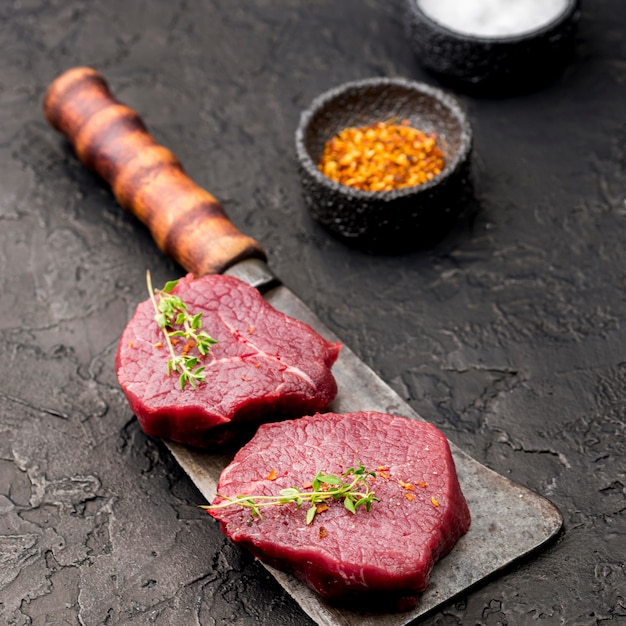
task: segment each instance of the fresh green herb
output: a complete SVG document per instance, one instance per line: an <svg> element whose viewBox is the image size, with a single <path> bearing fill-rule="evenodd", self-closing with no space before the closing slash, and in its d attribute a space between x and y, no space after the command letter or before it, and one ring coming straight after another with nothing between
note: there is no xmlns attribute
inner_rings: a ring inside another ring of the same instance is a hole
<svg viewBox="0 0 626 626"><path fill-rule="evenodd" d="M161 290L153 289L149 270L147 271L146 278L151 300L155 310L155 320L165 337L171 357L168 361L167 366L168 375L175 371L179 373L179 383L182 391L188 382L195 390L198 383L205 382L205 366L200 363L200 357L188 354L190 347L195 347L201 356L206 356L217 341L209 336L207 332L202 329L202 313L193 314L189 313L188 308L181 298L171 293L179 281L168 281ZM173 338L183 338L183 354L175 354Z"/></svg>
<svg viewBox="0 0 626 626"><path fill-rule="evenodd" d="M358 507L364 507L368 513L373 503L378 501L370 487L367 478L376 476L375 471L367 471L361 463L357 468L351 467L340 476L318 472L311 484L312 490L304 492L295 487L280 490L279 495L263 496L240 495L233 498L217 494L225 500L219 504L199 507L208 510L214 510L236 505L250 509L252 516L257 516L262 520L261 507L278 506L293 503L299 508L306 502L310 504L306 514L306 525L311 524L319 510L318 506L332 500L342 501L345 508L355 515Z"/></svg>

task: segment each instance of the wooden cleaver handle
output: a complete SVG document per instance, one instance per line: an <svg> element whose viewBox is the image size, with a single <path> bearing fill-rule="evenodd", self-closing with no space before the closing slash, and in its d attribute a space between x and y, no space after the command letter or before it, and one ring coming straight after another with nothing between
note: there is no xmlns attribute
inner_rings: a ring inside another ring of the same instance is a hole
<svg viewBox="0 0 626 626"><path fill-rule="evenodd" d="M237 262L249 258L266 258L263 249L255 240L243 234L230 222L218 200L191 180L174 154L154 140L137 113L114 98L103 76L91 67L77 67L64 72L50 84L44 100L45 116L51 125L66 136L80 160L108 183L120 205L132 213L149 228L159 248L195 276L221 272Z"/></svg>

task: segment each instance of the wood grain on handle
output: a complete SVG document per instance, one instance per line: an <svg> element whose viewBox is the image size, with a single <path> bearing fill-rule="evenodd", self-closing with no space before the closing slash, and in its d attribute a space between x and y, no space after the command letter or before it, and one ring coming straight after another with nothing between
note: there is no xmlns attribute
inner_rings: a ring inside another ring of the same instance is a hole
<svg viewBox="0 0 626 626"><path fill-rule="evenodd" d="M147 226L160 249L196 276L221 272L238 261L248 258L265 258L265 252L255 240L243 234L230 222L218 200L191 180L176 157L166 148L155 142L137 113L114 98L101 74L89 67L77 67L67 71L54 80L47 91L44 102L44 112L50 124L66 136L82 162L102 177L111 187L118 202Z"/></svg>

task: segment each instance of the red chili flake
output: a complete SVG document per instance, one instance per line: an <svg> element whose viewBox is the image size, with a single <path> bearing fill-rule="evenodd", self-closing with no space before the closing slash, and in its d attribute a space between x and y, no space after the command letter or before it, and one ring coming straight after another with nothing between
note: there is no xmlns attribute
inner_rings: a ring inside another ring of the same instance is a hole
<svg viewBox="0 0 626 626"><path fill-rule="evenodd" d="M418 483L415 483L422 488L427 488L428 486L427 482L423 481L422 481Z"/></svg>
<svg viewBox="0 0 626 626"><path fill-rule="evenodd" d="M276 473L275 469L272 469L266 477L266 480L274 481L277 477L277 473Z"/></svg>
<svg viewBox="0 0 626 626"><path fill-rule="evenodd" d="M319 503L317 504L316 505L316 514L319 514L328 510L328 505L324 503Z"/></svg>
<svg viewBox="0 0 626 626"><path fill-rule="evenodd" d="M385 466L379 466L378 469L378 474L383 478L388 479L389 477L389 468L383 467Z"/></svg>
<svg viewBox="0 0 626 626"><path fill-rule="evenodd" d="M408 492L405 493L405 498L410 501L413 501L414 497L414 495L412 493Z"/></svg>
<svg viewBox="0 0 626 626"><path fill-rule="evenodd" d="M401 480L399 480L399 483L402 488L409 490L414 490L414 486L413 484L409 482L405 482Z"/></svg>
<svg viewBox="0 0 626 626"><path fill-rule="evenodd" d="M192 339L188 339L183 346L183 347L181 351L183 355L187 355L190 351L192 348L196 346L196 342Z"/></svg>

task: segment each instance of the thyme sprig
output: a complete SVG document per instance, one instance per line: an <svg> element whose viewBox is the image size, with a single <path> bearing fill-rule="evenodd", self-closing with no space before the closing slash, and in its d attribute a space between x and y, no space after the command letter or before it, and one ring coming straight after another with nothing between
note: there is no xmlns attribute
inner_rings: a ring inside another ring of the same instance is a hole
<svg viewBox="0 0 626 626"><path fill-rule="evenodd" d="M150 272L146 272L146 280L151 299L155 312L154 320L163 332L171 357L167 364L168 377L174 371L178 372L180 387L182 391L188 383L196 390L198 383L205 382L205 366L201 364L199 357L188 353L189 346L195 346L200 355L206 356L217 341L202 329L202 313L191 314L186 304L179 296L171 293L179 281L168 281L162 289L153 289ZM173 338L182 338L184 342L183 353L175 354Z"/></svg>
<svg viewBox="0 0 626 626"><path fill-rule="evenodd" d="M224 501L219 504L199 507L206 510L216 510L235 505L250 509L252 517L256 516L263 520L260 508L295 503L298 510L305 502L310 504L306 514L306 525L311 524L317 514L321 512L319 506L330 500L342 501L345 508L354 515L359 507L363 507L369 512L373 502L379 502L366 479L377 476L374 471L367 471L363 465L358 466L350 468L340 475L318 472L311 484L312 491L302 491L296 487L281 489L278 495L261 496L239 495L232 498L218 494Z"/></svg>

